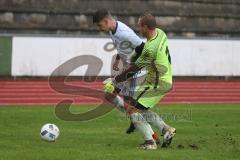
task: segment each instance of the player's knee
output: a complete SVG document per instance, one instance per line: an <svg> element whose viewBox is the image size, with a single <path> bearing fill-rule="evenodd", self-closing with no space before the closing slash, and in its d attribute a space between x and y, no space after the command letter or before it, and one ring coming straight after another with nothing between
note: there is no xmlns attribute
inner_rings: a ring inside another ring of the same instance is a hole
<svg viewBox="0 0 240 160"><path fill-rule="evenodd" d="M135 113L130 114L131 122L134 124L136 124L142 121L144 121L144 120L141 114L137 112Z"/></svg>
<svg viewBox="0 0 240 160"><path fill-rule="evenodd" d="M127 109L126 109L128 114L130 115L136 113L138 113L138 111L135 107L131 106L128 106Z"/></svg>

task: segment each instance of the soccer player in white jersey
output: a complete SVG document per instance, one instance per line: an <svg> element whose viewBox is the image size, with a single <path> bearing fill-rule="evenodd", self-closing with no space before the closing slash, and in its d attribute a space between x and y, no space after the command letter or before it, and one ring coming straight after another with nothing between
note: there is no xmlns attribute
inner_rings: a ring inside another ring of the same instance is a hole
<svg viewBox="0 0 240 160"><path fill-rule="evenodd" d="M108 11L104 9L101 9L96 12L93 17L93 22L96 23L99 29L104 32L109 32L113 42L117 50L117 55L114 63L113 64L113 70L121 72L119 68L120 59L123 64L123 71L132 65L130 64L135 61L141 54L144 47L144 43L141 38L138 37L133 30L123 23L114 19ZM124 105L124 101L127 102L129 98L133 96L135 88L138 83L141 83L141 79L145 79L139 77L144 77L145 71L139 71L141 72L133 73L134 75L132 79L125 81L127 82L117 84L117 89L115 89L115 93L113 94L106 92L106 99L111 103L117 107L117 109L125 113L126 113L126 106ZM149 128L146 130L150 130L152 134L152 138L158 143L160 144L158 136L156 133L155 134L148 123L144 123L146 124L141 124L143 128ZM130 133L134 131L135 127L133 123L131 123L129 129L128 127L127 133ZM123 96L124 100L119 96L119 95ZM106 80L106 84L107 82L109 80ZM130 74L129 77L132 77ZM138 82L137 81L138 78Z"/></svg>

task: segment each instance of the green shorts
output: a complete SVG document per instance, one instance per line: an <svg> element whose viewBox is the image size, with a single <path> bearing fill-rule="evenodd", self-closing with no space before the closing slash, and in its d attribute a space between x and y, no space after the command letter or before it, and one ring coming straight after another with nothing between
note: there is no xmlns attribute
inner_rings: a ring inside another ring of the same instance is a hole
<svg viewBox="0 0 240 160"><path fill-rule="evenodd" d="M137 87L133 97L135 100L144 106L148 108L152 108L159 103L162 98L172 89L172 83L169 83L164 81L160 81L158 86L155 86L147 82L146 82L140 86Z"/></svg>

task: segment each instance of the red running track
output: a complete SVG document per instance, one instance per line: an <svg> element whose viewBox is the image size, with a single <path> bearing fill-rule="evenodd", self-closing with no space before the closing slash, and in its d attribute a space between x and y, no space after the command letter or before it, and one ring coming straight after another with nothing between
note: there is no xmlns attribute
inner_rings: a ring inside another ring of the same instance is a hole
<svg viewBox="0 0 240 160"><path fill-rule="evenodd" d="M53 90L49 85L48 80L30 80L32 81L26 80L25 81L21 80L22 81L0 81L0 106L23 106L38 105L36 106L52 105L56 104L62 100L66 99L70 99L74 101L74 104L96 104L101 102L101 97L103 97L103 93L101 92L102 84L101 82L88 83L79 81L71 81L67 83L79 87L86 87L89 89L68 89L64 90L71 93L71 95L67 94L59 93ZM175 81L173 90L160 102L163 104L197 104L212 103L217 104L221 103L232 104L240 104L240 81ZM81 95L88 94L88 96L78 96ZM63 86L58 85L60 89Z"/></svg>

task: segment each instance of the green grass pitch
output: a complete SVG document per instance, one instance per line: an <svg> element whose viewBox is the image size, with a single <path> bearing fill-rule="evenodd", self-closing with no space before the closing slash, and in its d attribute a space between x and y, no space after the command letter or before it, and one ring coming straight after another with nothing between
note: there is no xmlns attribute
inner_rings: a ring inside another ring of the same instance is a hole
<svg viewBox="0 0 240 160"><path fill-rule="evenodd" d="M120 160L124 159L135 160L144 160L148 159L157 160L166 160L170 159L175 160L211 160L215 159L220 160L235 160L240 159L240 107L237 105L163 105L160 107L156 107L154 110L163 116L167 123L177 128L177 133L170 148L164 149L159 149L152 151L140 150L136 148L139 144L143 142L139 134L136 132L130 135L126 135L125 131L129 123L125 115L116 110L114 110L103 117L87 122L68 122L60 120L55 116L53 107L0 107L0 160L15 160L19 159L30 160L64 160L68 159L75 160L93 160L97 159L114 160ZM41 140L39 135L40 129L42 125L49 122L54 123L60 128L61 133L59 139L53 143L46 142ZM72 109L73 112L83 112L92 108L85 106L80 107L74 106Z"/></svg>

